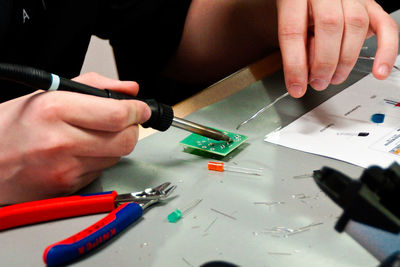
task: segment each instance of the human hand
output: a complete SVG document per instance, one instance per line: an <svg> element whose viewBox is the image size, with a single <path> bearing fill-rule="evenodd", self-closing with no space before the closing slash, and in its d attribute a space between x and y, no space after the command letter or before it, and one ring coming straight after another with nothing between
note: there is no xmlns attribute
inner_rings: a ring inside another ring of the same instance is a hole
<svg viewBox="0 0 400 267"><path fill-rule="evenodd" d="M99 176L102 170L115 164L121 156L129 154L134 148L137 142L138 134L138 124L145 122L149 119L151 112L148 106L143 102L132 100L116 100L62 91L46 92L38 91L31 94L0 104L0 205L9 204L45 198L73 193L89 183ZM77 76L76 81L100 88L105 88L134 95L138 93L138 86L136 82L120 81L106 78L94 73Z"/></svg>
<svg viewBox="0 0 400 267"><path fill-rule="evenodd" d="M308 82L315 90L325 90L329 84L339 84L345 81L356 62L365 39L374 34L377 36L377 51L372 72L377 79L384 79L388 77L398 54L398 27L395 21L373 0L277 0L278 16L278 33L283 62L286 86L291 96L299 98L305 94Z"/></svg>

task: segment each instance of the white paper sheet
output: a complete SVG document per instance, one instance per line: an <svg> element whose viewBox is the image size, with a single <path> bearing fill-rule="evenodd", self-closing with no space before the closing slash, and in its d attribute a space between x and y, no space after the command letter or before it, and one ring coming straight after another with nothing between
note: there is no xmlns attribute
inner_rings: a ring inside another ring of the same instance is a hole
<svg viewBox="0 0 400 267"><path fill-rule="evenodd" d="M400 71L394 69L388 80L380 81L374 78L371 74L349 87L282 129L266 135L265 141L295 149L341 160L363 167L377 165L385 168L395 161L400 162ZM372 114L384 114L384 123L376 123L371 120ZM400 62L399 57L396 64Z"/></svg>

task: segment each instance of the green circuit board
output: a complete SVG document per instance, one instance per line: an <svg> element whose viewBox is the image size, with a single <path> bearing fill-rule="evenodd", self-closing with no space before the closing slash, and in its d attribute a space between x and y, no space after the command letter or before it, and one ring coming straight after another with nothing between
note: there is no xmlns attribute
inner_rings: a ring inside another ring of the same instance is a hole
<svg viewBox="0 0 400 267"><path fill-rule="evenodd" d="M219 141L198 135L199 134L191 134L179 143L184 146L203 151L222 156L225 156L234 150L247 140L248 138L247 136L239 134L226 131L219 130L230 137L233 141L229 143L225 141Z"/></svg>

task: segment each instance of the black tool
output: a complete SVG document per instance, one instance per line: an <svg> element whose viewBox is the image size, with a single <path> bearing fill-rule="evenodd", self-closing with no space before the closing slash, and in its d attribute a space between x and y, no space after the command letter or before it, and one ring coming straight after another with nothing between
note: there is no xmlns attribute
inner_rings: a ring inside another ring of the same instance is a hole
<svg viewBox="0 0 400 267"><path fill-rule="evenodd" d="M343 208L343 212L334 228L339 232L345 231L374 255L378 259L382 262L381 267L385 266L399 266L400 260L400 165L395 162L386 169L376 166L372 166L366 169L359 179L352 179L336 170L326 167L320 170L314 171L313 177L318 186L337 204Z"/></svg>
<svg viewBox="0 0 400 267"><path fill-rule="evenodd" d="M400 233L400 165L395 163L386 170L376 166L373 166L365 170L360 179L352 179L341 173L333 169L326 167L318 171L314 171L314 179L319 187L337 204L344 209L344 213L335 227L341 233L349 220L353 220L362 223L387 231L395 233Z"/></svg>
<svg viewBox="0 0 400 267"><path fill-rule="evenodd" d="M32 88L38 89L42 89L50 91L55 90L60 90L73 92L108 98L119 99L136 99L144 102L151 108L151 118L141 125L146 128L150 127L160 131L166 131L171 125L203 136L217 140L222 140L228 142L232 142L231 138L225 134L214 129L204 126L179 118L174 117L174 113L171 106L160 103L153 99L141 99L127 94L121 93L106 89L103 90L70 80L48 72L31 67L12 64L1 63L0 66L0 79L8 80L14 82L19 83Z"/></svg>

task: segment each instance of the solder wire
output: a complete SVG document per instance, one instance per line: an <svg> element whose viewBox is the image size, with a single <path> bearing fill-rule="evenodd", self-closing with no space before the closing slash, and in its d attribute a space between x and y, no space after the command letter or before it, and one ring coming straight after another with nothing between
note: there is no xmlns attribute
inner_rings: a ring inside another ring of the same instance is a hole
<svg viewBox="0 0 400 267"><path fill-rule="evenodd" d="M358 59L373 60L376 58L372 56L359 56ZM400 67L399 67L395 65L393 65L393 68L399 71L400 71Z"/></svg>
<svg viewBox="0 0 400 267"><path fill-rule="evenodd" d="M252 120L262 113L269 109L270 108L279 101L285 97L289 95L289 93L287 92L277 98L271 103L267 105L259 110L253 115L248 119L239 124L236 128L237 131L239 128Z"/></svg>

